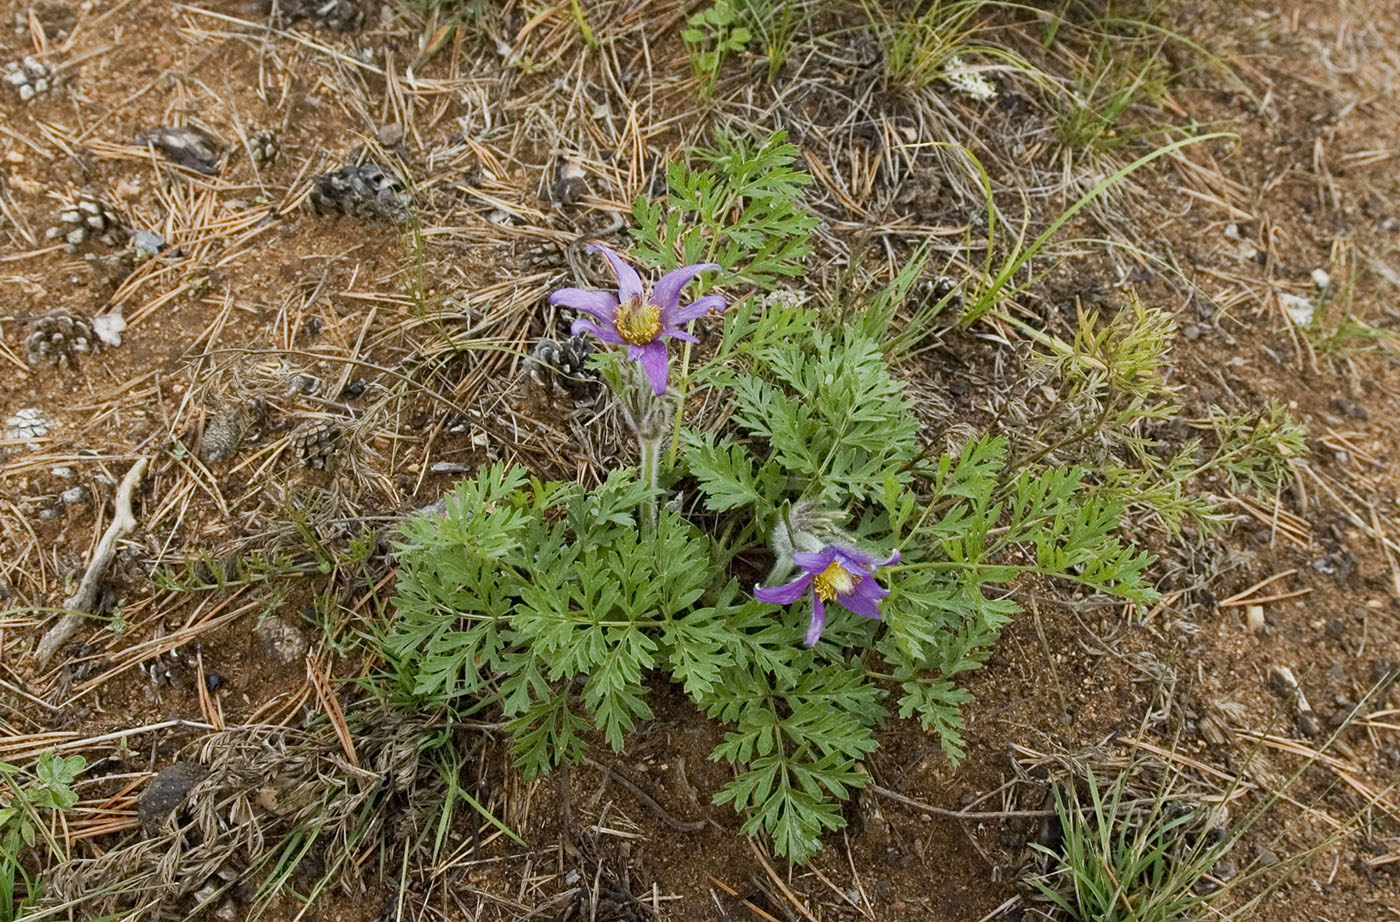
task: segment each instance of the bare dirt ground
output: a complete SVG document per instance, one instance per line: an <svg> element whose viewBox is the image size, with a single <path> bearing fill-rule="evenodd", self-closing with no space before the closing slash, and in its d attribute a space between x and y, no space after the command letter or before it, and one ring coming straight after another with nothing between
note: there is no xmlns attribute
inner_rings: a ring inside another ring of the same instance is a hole
<svg viewBox="0 0 1400 922"><path fill-rule="evenodd" d="M1001 165L1008 210L1027 208L1037 232L1110 163L1064 153L1042 103L1005 85L999 103L950 102L958 118L921 124L901 95L861 76L873 54L852 28L861 8L831 7L810 52L765 85L759 65L736 58L703 109L678 33L691 8L648 0L583 3L601 50L583 44L567 4L506 4L463 26L374 4L355 31L276 21L247 2L11 2L0 17L0 65L30 55L51 67L47 91L23 100L14 82L0 84L0 414L0 563L0 760L21 763L48 749L87 756L80 801L56 831L75 860L58 894L116 885L151 862L109 867L101 857L142 841L140 797L153 775L215 729L282 726L291 735L347 706L375 665L355 639L392 596L393 562L380 552L355 565L299 557L269 577L241 574L220 588L214 574L237 556L388 530L490 459L517 460L541 475L590 483L625 449L612 424L543 399L523 358L564 322L544 298L576 277L581 242L600 238L625 247L631 200L664 189L664 166L719 125L790 129L815 180L810 202L823 220L812 285L825 287L874 236L878 262L924 238L954 245L977 210L939 177L940 161L898 148L951 139ZM1073 322L1076 306L1121 306L1130 286L1178 316L1173 376L1189 421L1216 405L1286 404L1309 434L1293 485L1267 504L1239 498L1228 531L1172 544L1147 532L1164 601L1143 618L1050 584L1018 587L1025 613L1008 626L987 665L965 679L967 756L955 767L914 721L895 722L866 768L873 780L811 866L791 868L739 834L740 817L709 802L730 771L707 757L721 736L676 690L657 688L656 715L621 753L527 784L487 734L464 732L465 785L526 843L461 820L432 866L409 879L360 841L343 867L301 867L272 913L292 919L320 874L333 880L307 914L350 921L439 914L448 919L1031 919L1019 878L1044 805L1014 780L1057 753L1143 753L1189 773L1205 791L1233 791L1236 819L1269 790L1285 793L1230 854L1236 872L1276 864L1285 878L1250 911L1260 919L1337 921L1400 918L1400 702L1393 679L1400 662L1400 370L1394 361L1400 260L1400 6L1347 0L1258 10L1232 3L1175 4L1165 21L1228 66L1192 68L1155 105L1176 123L1233 134L1159 160L1061 236L1127 242L1145 253L1076 243L1041 274L1024 307L1050 330ZM978 391L1015 368L1010 329L954 331L902 372L940 400L947 424L990 425ZM138 457L150 460L134 500L135 517L88 621L47 665L33 656L113 518L118 484ZM417 228L309 201L314 176L371 160L411 179ZM120 341L53 367L27 345L37 319L58 309L126 321ZM217 155L208 173L132 139L158 125L202 129ZM1331 276L1332 313L1306 332L1289 311L1316 294L1316 269ZM389 839L431 826L433 791L383 822ZM585 178L576 196L558 188L562 162L581 163ZM237 889L202 911L242 914L251 894ZM1279 666L1295 675L1311 712L1278 685ZM295 745L267 731L259 752ZM922 137L960 122L969 135ZM143 919L144 894L121 909ZM182 585L151 579L165 565ZM1239 904L1269 883L1242 885Z"/></svg>

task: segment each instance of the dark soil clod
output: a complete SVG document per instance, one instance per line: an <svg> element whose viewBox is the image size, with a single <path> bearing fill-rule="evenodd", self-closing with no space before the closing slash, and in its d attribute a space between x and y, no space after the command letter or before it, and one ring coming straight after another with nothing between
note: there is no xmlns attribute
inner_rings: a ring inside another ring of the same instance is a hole
<svg viewBox="0 0 1400 922"><path fill-rule="evenodd" d="M192 788L209 775L207 767L196 762L177 762L159 771L145 787L138 799L138 814L143 831L148 835L154 834L162 821L182 804Z"/></svg>

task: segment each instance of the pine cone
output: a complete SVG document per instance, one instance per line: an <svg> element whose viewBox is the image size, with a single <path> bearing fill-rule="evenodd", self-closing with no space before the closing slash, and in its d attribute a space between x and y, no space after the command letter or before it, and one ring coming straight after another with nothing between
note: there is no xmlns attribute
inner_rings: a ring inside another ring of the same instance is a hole
<svg viewBox="0 0 1400 922"><path fill-rule="evenodd" d="M92 193L83 192L71 206L59 213L60 224L49 228L45 235L50 239L63 238L71 250L90 239L95 238L110 246L116 245L123 223L110 208Z"/></svg>
<svg viewBox="0 0 1400 922"><path fill-rule="evenodd" d="M363 27L367 18L366 12L359 0L280 0L278 5L278 25L286 25L302 20L308 20L315 27L345 32L357 31Z"/></svg>
<svg viewBox="0 0 1400 922"><path fill-rule="evenodd" d="M34 320L31 326L31 332L25 341L26 356L31 365L48 364L63 368L76 367L79 354L93 354L100 351L100 342L94 334L91 322L85 317L60 308Z"/></svg>
<svg viewBox="0 0 1400 922"><path fill-rule="evenodd" d="M200 445L200 456L207 462L217 462L234 455L253 428L266 413L266 404L260 400L229 400L219 399L215 403L204 427Z"/></svg>
<svg viewBox="0 0 1400 922"><path fill-rule="evenodd" d="M273 165L280 153L280 142L276 133L271 130L264 130L253 135L249 140L248 144L254 164L260 169L266 169Z"/></svg>
<svg viewBox="0 0 1400 922"><path fill-rule="evenodd" d="M332 173L317 175L309 197L315 210L319 215L331 211L363 217L378 217L396 221L404 219L409 199L400 180L377 164L370 163L362 165L348 165Z"/></svg>
<svg viewBox="0 0 1400 922"><path fill-rule="evenodd" d="M54 83L54 76L51 66L31 56L27 56L20 60L11 62L5 65L4 81L14 86L22 102L29 102L49 91Z"/></svg>
<svg viewBox="0 0 1400 922"><path fill-rule="evenodd" d="M596 398L600 390L598 373L587 368L587 361L593 350L589 340L579 336L573 336L561 343L548 338L542 339L536 344L528 363L532 379L547 389L557 386L577 402L590 402Z"/></svg>
<svg viewBox="0 0 1400 922"><path fill-rule="evenodd" d="M315 419L302 424L291 435L293 449L306 467L315 470L324 470L331 458L339 449L343 428L337 421L326 419Z"/></svg>

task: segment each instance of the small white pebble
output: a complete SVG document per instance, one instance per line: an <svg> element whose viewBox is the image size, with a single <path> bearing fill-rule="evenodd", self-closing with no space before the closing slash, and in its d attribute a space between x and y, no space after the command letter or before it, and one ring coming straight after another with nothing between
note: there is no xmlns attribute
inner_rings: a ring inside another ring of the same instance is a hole
<svg viewBox="0 0 1400 922"><path fill-rule="evenodd" d="M1312 270L1311 279L1318 290L1324 291L1331 287L1331 278L1328 272L1320 268Z"/></svg>

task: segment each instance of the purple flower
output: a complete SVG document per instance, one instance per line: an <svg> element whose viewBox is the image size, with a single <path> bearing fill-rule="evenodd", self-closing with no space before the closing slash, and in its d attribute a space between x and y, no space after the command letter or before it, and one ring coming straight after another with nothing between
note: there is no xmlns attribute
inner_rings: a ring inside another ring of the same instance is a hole
<svg viewBox="0 0 1400 922"><path fill-rule="evenodd" d="M794 552L791 559L802 572L796 579L783 585L769 588L755 587L754 596L762 602L785 605L797 601L810 587L813 591L813 615L803 643L814 646L825 628L825 603L832 601L861 616L874 619L880 619L879 602L890 593L874 580L875 568L896 563L901 557L896 549L887 560L878 560L874 556L849 547L830 545L818 552Z"/></svg>
<svg viewBox="0 0 1400 922"><path fill-rule="evenodd" d="M549 303L582 311L593 318L580 318L573 323L571 332L575 335L585 331L610 344L628 346L628 359L638 362L658 395L666 391L669 363L665 340L673 338L694 343L697 339L683 329L684 325L712 310L724 311L727 301L720 295L710 295L699 298L683 308L678 305L681 288L702 272L721 269L717 263L703 263L682 267L666 274L657 281L648 295L637 272L612 249L599 243L588 247L588 252L600 252L607 260L618 282L618 293L574 288L559 289L550 296Z"/></svg>

